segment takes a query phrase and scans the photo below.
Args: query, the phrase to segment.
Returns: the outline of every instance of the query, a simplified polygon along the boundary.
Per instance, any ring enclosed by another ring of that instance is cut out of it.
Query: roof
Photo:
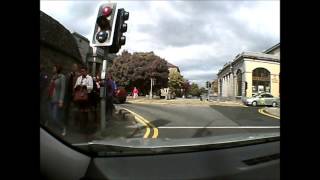
[[[240,54],[240,58],[242,55],[242,57],[247,58],[259,59],[260,60],[273,61],[280,62],[280,60],[279,56],[271,55],[272,54],[267,54],[259,52],[244,52]]]
[[[264,51],[262,52],[264,53],[268,53],[274,50],[279,47],[280,47],[280,43],[277,44],[271,47]]]
[[[178,67],[168,62],[167,63],[168,68],[178,68]]]
[[[76,32],[71,33],[75,36],[76,36],[88,42],[90,41],[87,39],[87,38],[80,34]]]
[[[225,69],[229,67],[233,64],[237,62],[239,60],[243,58],[248,58],[256,60],[270,61],[275,62],[280,62],[280,60],[279,56],[268,54],[267,54],[260,52],[243,52],[239,54],[238,54],[232,62],[229,62],[224,65],[223,68],[218,71],[218,75]]]
[[[168,70],[170,68],[176,68],[179,73],[180,73],[180,71],[179,67],[172,64],[168,62],[167,63]]]

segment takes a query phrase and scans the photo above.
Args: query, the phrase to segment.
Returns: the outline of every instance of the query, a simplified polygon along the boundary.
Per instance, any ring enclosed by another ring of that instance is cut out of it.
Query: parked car
[[[247,105],[258,106],[262,105],[267,106],[274,106],[272,107],[280,106],[280,98],[276,97],[275,97],[269,93],[261,93],[254,96],[250,98],[245,98],[243,99],[243,103]]]
[[[126,99],[128,94],[124,87],[118,87],[118,88],[115,93],[114,98],[114,103],[119,104],[125,103]]]

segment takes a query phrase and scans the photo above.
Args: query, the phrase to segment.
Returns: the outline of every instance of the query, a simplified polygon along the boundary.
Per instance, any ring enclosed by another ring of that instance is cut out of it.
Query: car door
[[[265,94],[264,98],[265,100],[265,105],[269,105],[267,106],[272,105],[272,103],[274,99],[274,97],[270,94]]]

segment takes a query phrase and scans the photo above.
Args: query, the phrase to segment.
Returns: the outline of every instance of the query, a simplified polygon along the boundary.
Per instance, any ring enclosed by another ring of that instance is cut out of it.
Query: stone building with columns
[[[221,97],[233,97],[238,98],[247,97],[251,97],[256,94],[262,92],[270,92],[273,96],[278,97],[280,96],[280,43],[279,43],[262,52],[243,52],[239,54],[235,57],[233,61],[226,63],[223,67],[218,73],[218,95]]]

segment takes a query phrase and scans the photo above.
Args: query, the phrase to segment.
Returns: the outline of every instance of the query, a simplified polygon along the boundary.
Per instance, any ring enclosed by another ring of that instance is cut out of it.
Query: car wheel
[[[257,106],[257,102],[255,101],[253,101],[252,104],[252,106]]]
[[[272,104],[272,107],[276,107],[277,105],[276,101],[275,103],[274,101]]]

